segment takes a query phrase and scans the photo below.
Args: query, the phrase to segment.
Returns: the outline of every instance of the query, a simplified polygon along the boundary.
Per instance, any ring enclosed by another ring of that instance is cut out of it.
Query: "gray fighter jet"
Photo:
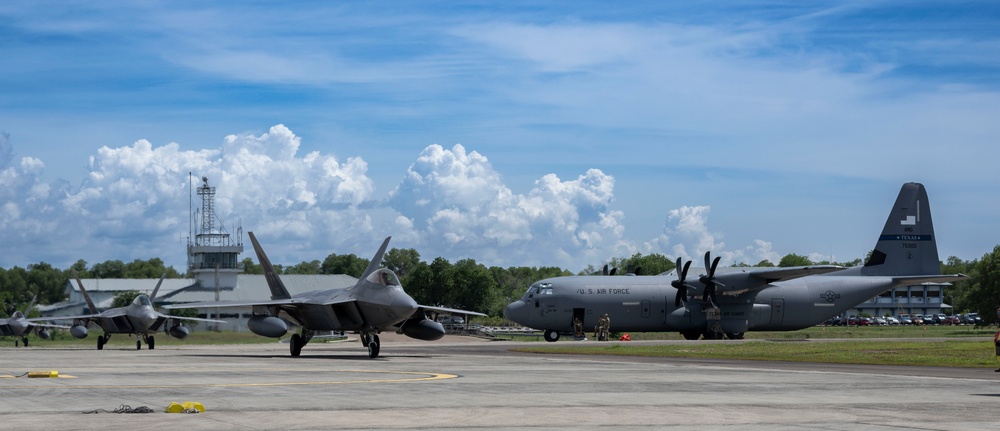
[[[141,345],[144,340],[151,351],[155,346],[154,333],[159,331],[161,327],[166,328],[165,322],[171,320],[173,325],[163,331],[171,336],[180,339],[186,338],[190,332],[182,323],[186,321],[226,323],[220,320],[173,316],[160,313],[154,309],[152,301],[155,297],[166,274],[164,272],[150,296],[141,294],[136,297],[131,304],[125,307],[112,308],[96,314],[52,318],[52,320],[73,320],[73,325],[70,329],[71,335],[79,339],[86,338],[89,332],[88,325],[92,322],[103,329],[104,335],[97,339],[97,349],[101,351],[114,333],[136,334],[136,348],[141,350]],[[78,285],[91,311],[97,310],[78,276],[74,273]]]
[[[52,320],[48,318],[35,318],[29,319],[25,317],[34,305],[36,299],[33,299],[26,308],[24,312],[14,311],[10,318],[0,319],[0,336],[10,336],[14,338],[15,342],[15,347],[18,346],[18,340],[19,336],[24,347],[28,347],[29,343],[27,336],[33,331],[43,339],[49,339],[50,334],[47,328],[56,328],[69,329],[68,326],[37,323],[35,322]]]
[[[687,339],[742,338],[746,331],[790,331],[816,325],[892,288],[930,282],[951,282],[965,279],[965,275],[941,275],[928,198],[923,184],[908,183],[903,185],[873,252],[864,266],[845,268],[830,265],[787,268],[718,268],[719,258],[704,254],[705,266],[698,277],[688,277],[691,262],[677,261],[677,268],[669,273],[650,276],[575,276],[544,279],[532,284],[521,299],[510,304],[504,310],[505,317],[525,326],[543,330],[546,341],[557,341],[561,334],[573,334],[573,318],[580,318],[585,328],[594,328],[600,316],[607,313],[611,320],[611,330],[621,332],[655,332],[678,331]]]
[[[391,237],[387,237],[356,284],[352,287],[311,291],[291,296],[253,234],[248,232],[271,292],[271,299],[258,301],[227,301],[178,304],[165,307],[169,309],[178,308],[253,307],[253,315],[248,322],[249,329],[256,334],[278,339],[287,333],[289,322],[301,327],[301,334],[292,334],[290,341],[291,356],[296,357],[317,331],[352,331],[360,334],[362,344],[367,346],[369,358],[378,357],[380,350],[379,333],[385,331],[401,333],[412,338],[430,341],[440,339],[446,332],[441,324],[427,317],[427,312],[486,316],[482,313],[448,308],[420,305],[404,291],[396,275],[389,269],[379,268]]]

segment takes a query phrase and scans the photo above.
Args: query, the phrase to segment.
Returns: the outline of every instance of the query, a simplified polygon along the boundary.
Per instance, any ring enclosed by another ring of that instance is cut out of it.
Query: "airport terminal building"
[[[872,316],[897,316],[901,314],[917,315],[942,314],[953,314],[953,306],[943,302],[944,289],[952,285],[948,283],[925,283],[916,285],[897,287],[886,292],[861,304],[845,313],[846,316],[865,314]]]

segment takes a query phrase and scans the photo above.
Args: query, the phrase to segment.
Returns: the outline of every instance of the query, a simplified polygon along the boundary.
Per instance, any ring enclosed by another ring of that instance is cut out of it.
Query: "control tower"
[[[239,257],[243,250],[241,225],[236,228],[236,240],[228,233],[214,212],[215,187],[209,186],[207,177],[202,177],[202,184],[195,190],[201,201],[201,209],[190,213],[193,238],[189,235],[188,244],[188,269],[198,284],[205,288],[214,289],[225,288],[234,289],[237,284],[237,276],[243,269]]]

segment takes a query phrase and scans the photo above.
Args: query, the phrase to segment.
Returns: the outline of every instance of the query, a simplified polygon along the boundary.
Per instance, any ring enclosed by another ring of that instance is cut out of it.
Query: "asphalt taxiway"
[[[507,350],[516,343],[475,341],[451,337],[435,342],[406,342],[385,337],[380,358],[370,360],[359,343],[310,343],[298,358],[289,357],[287,344],[204,346],[161,346],[155,350],[71,348],[0,348],[0,429],[35,430],[175,429],[180,430],[371,429],[674,429],[959,430],[994,430],[1000,428],[1000,374],[990,369],[952,369],[870,366],[842,366],[772,362],[722,361],[522,354]],[[196,414],[170,414],[162,412],[169,403],[199,401],[207,411]],[[155,414],[85,413],[122,407],[150,406]],[[57,370],[60,378],[10,377],[29,371]]]

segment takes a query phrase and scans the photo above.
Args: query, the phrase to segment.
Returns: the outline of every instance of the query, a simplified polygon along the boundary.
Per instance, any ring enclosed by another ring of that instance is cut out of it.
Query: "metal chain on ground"
[[[134,408],[128,405],[122,404],[120,407],[112,411],[110,411],[103,409],[99,409],[88,411],[82,412],[85,414],[108,413],[153,413],[154,410],[146,406],[140,406]]]

